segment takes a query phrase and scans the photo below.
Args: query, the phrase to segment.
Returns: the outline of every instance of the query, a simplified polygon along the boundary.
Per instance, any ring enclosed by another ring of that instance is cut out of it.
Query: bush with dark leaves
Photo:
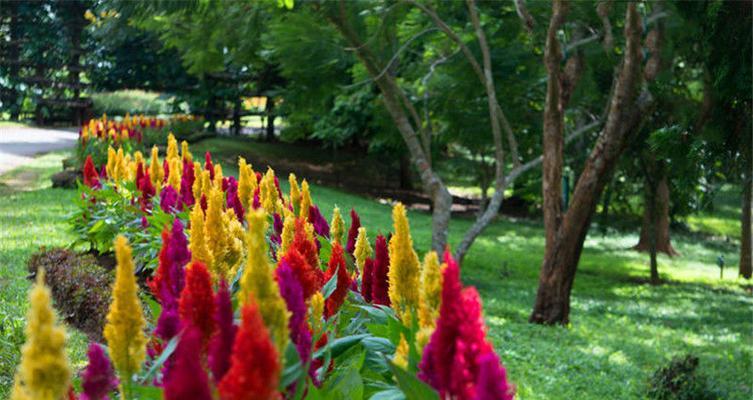
[[[677,356],[672,359],[669,364],[660,368],[654,373],[649,382],[647,397],[651,399],[660,400],[712,400],[718,398],[714,391],[710,388],[706,377],[702,374],[698,373],[699,359],[692,355],[686,355],[684,356]]]

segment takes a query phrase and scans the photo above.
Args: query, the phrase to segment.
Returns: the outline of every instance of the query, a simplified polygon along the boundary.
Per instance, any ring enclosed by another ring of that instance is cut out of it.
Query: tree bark
[[[751,245],[753,238],[753,232],[751,222],[751,216],[753,205],[752,190],[753,192],[753,175],[750,170],[751,163],[748,163],[748,169],[745,174],[745,178],[743,181],[743,199],[741,223],[741,248],[739,268],[739,275],[749,280],[753,275],[753,249]]]
[[[529,321],[544,324],[565,324],[569,323],[570,296],[584,241],[600,195],[610,178],[615,165],[630,139],[638,130],[642,117],[652,103],[650,94],[645,91],[637,96],[639,84],[642,57],[640,41],[642,30],[641,20],[635,2],[630,2],[627,7],[625,25],[626,46],[621,66],[616,81],[605,126],[591,153],[577,182],[569,209],[562,217],[548,247],[541,267],[537,297]],[[547,173],[545,168],[544,180],[557,179],[544,185],[549,188],[561,181],[561,173],[553,170]],[[561,23],[557,16],[559,7],[555,2],[554,9],[555,13],[550,24],[558,27]],[[557,211],[559,197],[552,205],[551,193],[548,203],[552,210]],[[554,106],[553,102],[548,104],[547,111],[562,114]],[[558,221],[550,215],[548,225]],[[557,31],[549,31],[550,37]],[[547,45],[547,51],[554,47]],[[548,146],[555,148],[556,143]]]
[[[267,122],[266,131],[266,142],[272,142],[276,140],[275,131],[275,126],[274,99],[268,95],[266,105]]]
[[[639,251],[650,251],[651,243],[651,229],[655,229],[656,251],[663,253],[669,256],[675,256],[679,254],[672,246],[670,236],[670,218],[669,214],[670,208],[670,195],[667,175],[661,172],[661,176],[656,178],[656,186],[647,181],[645,182],[644,209],[639,242],[632,249]]]

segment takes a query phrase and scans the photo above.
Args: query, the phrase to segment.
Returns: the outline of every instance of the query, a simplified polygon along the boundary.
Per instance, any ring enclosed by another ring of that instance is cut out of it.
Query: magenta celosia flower
[[[308,217],[309,221],[314,227],[315,232],[319,235],[328,238],[330,237],[330,228],[327,221],[322,215],[320,211],[317,206],[313,205],[309,207],[309,215]]]
[[[486,330],[482,315],[480,298],[474,287],[463,289],[460,281],[459,267],[447,249],[444,256],[447,267],[443,274],[443,283],[440,313],[436,328],[424,350],[422,359],[419,365],[419,377],[439,392],[442,398],[475,399],[479,393],[486,395],[489,376],[482,376],[480,362],[489,363],[488,357],[481,357],[493,352],[492,346],[486,339]],[[499,372],[491,369],[486,364],[484,374],[494,374],[499,377]],[[493,399],[505,399],[505,397],[493,397]],[[478,387],[479,381],[483,384],[482,388]],[[506,380],[503,384],[507,387]]]
[[[167,254],[171,262],[169,285],[175,298],[179,297],[184,285],[185,275],[184,269],[191,259],[191,254],[188,243],[188,239],[184,231],[184,227],[180,219],[175,217],[169,239],[169,245]]]
[[[371,298],[373,303],[389,306],[391,304],[388,293],[389,289],[389,281],[388,277],[389,269],[389,257],[387,239],[381,234],[376,237],[375,246],[374,264],[371,282]]]
[[[284,200],[281,189],[280,188],[280,183],[278,178],[275,174],[274,179],[274,183],[277,191],[278,197],[284,204]]]
[[[278,213],[273,213],[273,232],[270,236],[270,241],[275,244],[279,246],[281,243],[281,235],[283,227],[283,221],[281,217]],[[273,247],[272,251],[275,255],[276,260],[276,253]]]
[[[513,400],[514,396],[514,389],[508,384],[505,369],[501,364],[497,355],[493,351],[481,354],[478,360],[479,372],[476,387],[476,400]]]
[[[195,202],[192,188],[195,180],[195,174],[194,167],[193,163],[184,158],[183,163],[183,173],[181,176],[180,193],[180,197],[181,203],[188,207],[192,206]]]
[[[260,191],[258,187],[257,187],[254,192],[253,198],[252,207],[254,210],[258,209],[261,207],[260,196]]]
[[[182,334],[180,340],[173,356],[174,362],[171,369],[167,372],[164,381],[164,399],[169,400],[182,400],[186,399],[205,400],[212,400],[211,390],[210,389],[206,372],[202,366],[201,357],[201,352],[196,350],[201,348],[202,335],[199,329],[189,324]]]
[[[81,381],[82,392],[79,400],[103,400],[108,399],[108,393],[117,388],[118,382],[109,359],[100,345],[95,343],[90,343],[87,353],[88,359],[88,364],[82,375],[82,383]]]
[[[167,185],[161,190],[160,195],[160,208],[164,211],[170,213],[175,212],[179,205],[179,195],[172,186]]]
[[[169,165],[168,160],[166,157],[163,161],[163,171],[164,173],[163,182],[167,182],[170,174],[170,169]]]
[[[353,254],[355,250],[355,244],[358,234],[358,230],[361,226],[360,219],[356,211],[352,208],[350,212],[351,224],[348,233],[346,245],[346,253]]]
[[[212,338],[210,342],[208,361],[211,372],[215,383],[219,383],[227,371],[230,367],[232,350],[237,327],[234,323],[234,318],[232,306],[231,294],[225,281],[221,279],[215,298],[215,306],[214,319],[217,330],[216,334]]]
[[[238,220],[242,223],[244,220],[245,211],[238,195],[238,183],[233,176],[223,179],[223,189],[226,193],[226,204],[227,208],[232,208],[234,211]]]
[[[162,309],[154,332],[156,336],[166,341],[170,340],[173,337],[178,334],[181,328],[181,322],[178,309],[178,300],[170,298],[166,301],[163,301],[161,305]]]
[[[214,180],[214,168],[212,163],[211,156],[210,152],[207,151],[205,154],[205,164],[204,166],[205,170],[209,172],[211,181],[212,180]]]
[[[306,312],[307,310],[303,295],[303,289],[292,268],[284,257],[275,271],[281,295],[285,301],[288,309],[291,314],[288,324],[291,339],[296,346],[300,357],[304,365],[309,361],[311,354],[311,344],[312,339],[306,319]]]
[[[108,177],[105,164],[101,165],[99,173],[99,178],[102,180],[106,180]]]
[[[370,257],[367,257],[364,263],[363,273],[361,285],[361,293],[365,301],[371,303],[372,301],[373,284],[374,266],[374,259]]]

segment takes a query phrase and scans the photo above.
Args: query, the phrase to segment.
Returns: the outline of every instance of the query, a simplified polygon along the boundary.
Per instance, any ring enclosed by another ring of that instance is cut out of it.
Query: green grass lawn
[[[540,222],[501,220],[491,226],[477,241],[462,267],[463,281],[468,285],[476,285],[483,299],[489,334],[504,363],[521,399],[639,399],[645,396],[646,383],[651,373],[675,355],[690,353],[700,357],[700,368],[722,399],[750,399],[753,394],[751,375],[753,348],[751,309],[753,300],[736,273],[739,248],[736,241],[698,239],[699,235],[674,235],[673,242],[681,256],[673,258],[659,257],[660,273],[670,282],[656,288],[644,283],[648,275],[648,256],[627,249],[637,242],[637,233],[610,233],[608,237],[595,233],[587,239],[574,288],[570,327],[545,327],[528,324],[527,319],[534,299],[543,246],[543,230]],[[41,246],[67,245],[71,240],[65,221],[75,191],[39,187],[58,167],[63,156],[59,153],[38,158],[30,167],[38,172],[34,192],[0,189],[0,314],[3,342],[0,354],[0,399],[7,392],[18,357],[18,346],[23,340],[18,327],[23,325],[29,283],[25,278],[25,263],[31,253]],[[336,204],[346,213],[352,205],[356,208],[371,236],[391,229],[390,207],[367,198],[313,185],[313,199],[327,216]],[[430,241],[430,217],[413,211],[410,215],[415,244],[419,252],[428,248]],[[82,337],[72,332],[71,356],[77,366],[81,365],[85,344]],[[456,244],[471,221],[458,218],[452,222],[450,242]],[[722,253],[731,267],[721,281],[715,259]],[[735,216],[713,214],[698,217],[731,219]],[[224,164],[226,174],[236,170]]]

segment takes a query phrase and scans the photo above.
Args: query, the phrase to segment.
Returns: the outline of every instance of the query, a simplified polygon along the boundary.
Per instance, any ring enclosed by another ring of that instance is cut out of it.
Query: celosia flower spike
[[[29,296],[30,307],[27,318],[26,333],[26,342],[21,351],[21,361],[16,375],[15,382],[11,399],[24,399],[57,400],[62,398],[68,388],[71,374],[69,364],[65,350],[66,335],[64,329],[57,325],[55,315],[52,307],[50,290],[46,287],[44,270],[40,269],[37,274],[37,280]]]
[[[237,328],[234,323],[234,318],[232,306],[231,295],[226,281],[221,280],[215,297],[214,321],[217,327],[217,333],[212,338],[210,344],[208,362],[215,383],[219,383],[222,379],[230,366],[232,350]]]
[[[291,314],[288,325],[291,338],[297,349],[303,365],[309,361],[311,354],[312,339],[306,319],[307,309],[304,301],[303,290],[300,284],[296,278],[293,270],[284,258],[278,267],[275,271],[277,280],[281,294],[284,299]]]
[[[417,255],[414,250],[405,208],[402,204],[398,203],[393,209],[394,234],[389,242],[389,256],[390,260],[389,275],[389,296],[391,303],[397,314],[406,325],[412,324],[412,317],[417,309],[419,297],[417,289],[419,285],[419,263]]]
[[[346,267],[343,250],[339,244],[335,244],[332,248],[331,258],[328,263],[328,267],[324,277],[325,282],[328,282],[333,276],[337,275],[337,286],[333,293],[326,299],[325,310],[325,317],[329,318],[337,312],[344,302],[351,283],[351,279]]]
[[[355,250],[355,244],[358,234],[358,230],[361,226],[360,219],[354,208],[350,210],[350,214],[351,220],[351,224],[348,233],[346,245],[345,249],[349,254],[353,254]]]
[[[200,329],[189,324],[182,333],[173,357],[173,365],[165,376],[164,389],[164,400],[182,400],[186,399],[207,400],[212,400],[212,398],[207,375],[202,365],[201,352],[196,350],[202,346],[202,334]]]
[[[289,195],[290,201],[293,207],[293,211],[300,210],[301,204],[300,206],[301,200],[301,195],[298,183],[295,174],[290,173],[288,178],[289,182]]]
[[[358,229],[358,233],[355,246],[354,255],[356,266],[359,272],[363,276],[364,264],[367,258],[372,255],[372,250],[369,244],[367,235],[366,228],[362,227]]]
[[[200,262],[194,262],[187,267],[186,276],[186,285],[180,296],[179,308],[181,319],[197,328],[201,334],[201,340],[202,348],[206,348],[212,335],[215,331],[214,314],[214,295],[212,291],[211,278],[205,265]]]
[[[218,386],[220,395],[223,400],[265,400],[276,399],[279,395],[277,390],[281,368],[278,354],[270,339],[268,331],[264,324],[258,308],[252,296],[250,300],[245,300],[241,311],[242,317],[242,322],[235,339],[231,361],[231,366]]]
[[[268,226],[266,214],[262,209],[252,210],[247,214],[248,232],[246,240],[247,250],[247,259],[245,269],[240,281],[239,300],[241,304],[248,300],[251,293],[257,302],[263,319],[277,347],[279,353],[283,355],[288,339],[288,313],[285,303],[280,294],[279,287],[272,274],[272,267],[269,261],[269,248],[265,235]]]
[[[205,227],[204,214],[201,207],[197,206],[192,209],[190,216],[190,249],[192,256],[192,261],[202,262],[211,269],[213,264],[213,257],[209,249],[205,232]]]
[[[138,296],[138,289],[135,279],[133,261],[131,255],[131,249],[126,238],[120,234],[115,241],[115,250],[117,262],[116,275],[113,291],[112,300],[107,317],[107,323],[104,329],[104,336],[108,345],[112,361],[122,380],[130,380],[133,374],[139,371],[145,358],[145,346],[147,341],[143,331],[145,323],[141,306]]]
[[[82,375],[82,380],[81,384],[83,391],[78,400],[103,400],[108,398],[108,394],[117,388],[118,381],[115,375],[111,364],[101,345],[94,343],[90,343],[87,353],[88,359],[88,364]]]
[[[301,186],[301,199],[300,204],[299,217],[303,218],[304,220],[308,220],[311,204],[312,206],[312,201],[310,192],[309,185],[306,179],[303,179]]]
[[[333,214],[331,222],[331,229],[330,229],[332,244],[337,243],[342,244],[343,237],[344,231],[344,222],[341,215],[339,208],[335,207],[333,211]]]
[[[389,289],[389,268],[390,262],[388,250],[387,239],[382,235],[378,235],[375,244],[374,270],[371,284],[372,288],[372,302],[375,304],[390,306]]]
[[[92,188],[98,188],[100,185],[99,176],[92,160],[91,155],[87,155],[84,165],[83,172],[84,184]]]

